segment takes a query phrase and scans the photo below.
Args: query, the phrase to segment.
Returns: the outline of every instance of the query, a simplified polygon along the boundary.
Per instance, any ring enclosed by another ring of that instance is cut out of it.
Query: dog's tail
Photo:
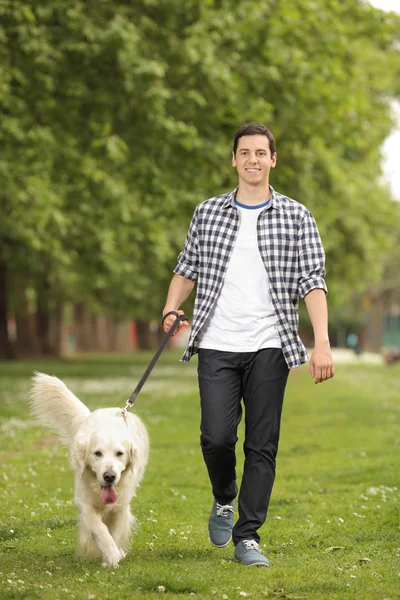
[[[41,424],[50,428],[58,434],[64,444],[69,444],[81,422],[90,415],[90,411],[67,387],[61,380],[56,377],[50,376],[43,373],[36,372],[32,380],[33,382],[30,394],[30,398],[31,411]]]

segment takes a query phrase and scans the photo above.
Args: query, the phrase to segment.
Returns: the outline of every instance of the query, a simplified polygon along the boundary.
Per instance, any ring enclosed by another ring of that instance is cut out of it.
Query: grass
[[[250,599],[393,600],[400,598],[399,458],[400,366],[338,365],[336,379],[323,385],[314,386],[305,367],[291,372],[284,409],[277,475],[267,522],[260,531],[263,548],[271,563],[271,569],[246,568],[233,561],[233,545],[220,549],[211,548],[207,534],[207,521],[211,503],[210,489],[199,447],[199,415],[195,358],[190,365],[180,364],[176,352],[164,353],[136,401],[135,409],[148,426],[152,445],[148,471],[132,507],[139,523],[129,555],[115,571],[102,568],[99,561],[80,562],[75,556],[76,510],[73,501],[73,478],[65,448],[58,446],[53,434],[32,422],[26,403],[30,375],[36,369],[61,377],[89,407],[123,406],[151,358],[149,354],[89,357],[80,360],[0,363],[0,472],[3,494],[0,506],[0,597],[4,600],[18,599],[35,600],[83,600],[184,598],[238,600],[245,596]],[[241,470],[243,429],[239,429],[238,476]]]

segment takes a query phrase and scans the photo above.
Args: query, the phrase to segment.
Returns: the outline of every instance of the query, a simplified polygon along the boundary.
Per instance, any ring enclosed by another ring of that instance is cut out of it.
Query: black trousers
[[[239,517],[234,527],[232,537],[235,545],[241,540],[248,539],[261,540],[257,532],[266,519],[275,473],[283,399],[289,370],[280,349],[268,348],[255,352],[241,353],[204,349],[200,349],[198,355],[198,373],[201,407],[201,446],[215,498],[221,505],[231,502],[237,495],[235,446],[237,441],[237,428],[242,416],[242,398],[245,408],[245,432],[244,449],[245,459],[238,504]]]

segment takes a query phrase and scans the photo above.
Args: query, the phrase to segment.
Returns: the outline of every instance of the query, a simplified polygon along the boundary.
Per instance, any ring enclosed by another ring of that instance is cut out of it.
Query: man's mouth
[[[115,489],[114,486],[101,486],[100,498],[103,503],[106,504],[114,504],[118,498],[118,494]]]
[[[246,171],[250,173],[256,173],[260,171],[260,169],[254,168],[247,168]]]

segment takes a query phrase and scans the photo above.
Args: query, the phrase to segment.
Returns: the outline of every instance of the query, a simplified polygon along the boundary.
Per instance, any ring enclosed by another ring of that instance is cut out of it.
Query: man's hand
[[[334,376],[335,372],[332,355],[331,352],[329,342],[315,346],[310,359],[310,374],[315,380],[316,384],[324,381]]]
[[[163,322],[163,329],[165,333],[168,333],[172,326],[175,322],[176,320],[176,316],[172,314],[171,313]],[[174,335],[183,327],[188,327],[190,322],[186,321],[181,321],[178,325],[176,330],[173,335]],[[183,315],[185,311],[179,310],[175,310],[175,312],[179,315]],[[164,309],[163,314],[163,316],[172,310],[172,309],[166,310],[168,309]]]

